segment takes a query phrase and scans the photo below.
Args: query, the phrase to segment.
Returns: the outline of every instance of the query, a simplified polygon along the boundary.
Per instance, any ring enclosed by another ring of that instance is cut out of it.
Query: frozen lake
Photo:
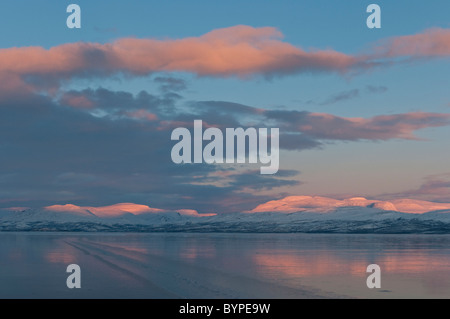
[[[450,298],[450,235],[368,235],[320,234],[257,234],[141,233],[0,233],[0,298],[343,298]],[[366,285],[366,266],[375,263],[381,267],[381,289],[369,289]],[[66,285],[66,266],[74,263],[81,267],[81,289],[69,289]]]

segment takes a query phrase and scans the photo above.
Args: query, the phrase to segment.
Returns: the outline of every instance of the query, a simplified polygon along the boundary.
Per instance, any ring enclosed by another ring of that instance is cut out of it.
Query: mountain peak
[[[450,209],[450,203],[440,203],[411,199],[398,199],[390,201],[370,200],[363,197],[356,197],[340,200],[318,196],[290,196],[277,200],[273,200],[259,205],[248,213],[267,212],[272,212],[289,213],[305,211],[312,212],[328,212],[333,211],[340,207],[357,207],[374,208],[386,211],[395,211],[407,213],[420,214],[432,211]]]

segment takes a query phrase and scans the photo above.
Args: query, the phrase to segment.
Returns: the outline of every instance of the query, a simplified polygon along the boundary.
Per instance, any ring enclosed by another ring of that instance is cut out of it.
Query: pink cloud
[[[227,28],[214,30],[201,36],[181,39],[167,39],[163,40],[151,39],[123,38],[111,43],[104,44],[83,42],[64,44],[47,49],[40,47],[25,47],[0,49],[0,74],[16,81],[26,75],[46,77],[47,82],[75,77],[98,76],[107,76],[120,71],[136,75],[146,75],[153,72],[164,71],[182,71],[204,76],[233,76],[244,77],[256,74],[292,73],[317,70],[344,71],[359,61],[357,58],[332,50],[318,50],[309,52],[282,41],[282,35],[277,29],[270,27],[256,28],[240,25]],[[22,78],[15,86],[26,85]]]
[[[381,41],[375,48],[375,52],[374,57],[382,58],[403,57],[414,57],[418,58],[437,57],[446,57],[450,56],[450,29],[434,28],[423,31],[425,32],[412,35],[400,36]]]
[[[297,72],[303,70],[325,69],[342,70],[357,62],[355,58],[332,50],[307,52],[286,42],[281,41],[282,35],[279,31],[272,27],[256,28],[241,25],[222,29],[214,30],[200,37],[175,40],[130,39],[121,39],[112,44],[112,51],[120,68],[139,74],[157,71],[188,71],[199,75],[220,76],[246,76],[258,73]]]
[[[450,55],[450,29],[432,29],[413,35],[394,37],[376,44],[368,54],[347,54],[330,49],[322,50],[306,50],[283,41],[283,34],[274,27],[255,28],[250,26],[239,25],[231,27],[213,30],[201,36],[178,39],[151,39],[123,38],[107,44],[81,42],[64,44],[47,49],[40,47],[19,47],[0,49],[0,83],[4,77],[12,80],[8,83],[15,88],[28,86],[31,80],[23,81],[24,75],[41,77],[34,85],[54,86],[62,79],[68,79],[76,77],[105,76],[120,72],[136,75],[146,75],[153,72],[168,71],[190,72],[202,76],[215,76],[222,77],[235,76],[243,78],[257,74],[268,76],[309,72],[347,72],[353,69],[362,70],[378,65],[380,59],[389,59],[401,57],[444,57]]]
[[[71,106],[76,108],[89,109],[93,108],[95,105],[92,101],[87,98],[86,96],[79,93],[70,92],[66,92],[61,98],[59,102],[65,105]]]
[[[158,120],[158,119],[157,115],[147,111],[148,110],[140,109],[138,110],[126,112],[126,115],[132,118],[137,119],[141,119],[149,121],[153,121]]]
[[[10,72],[16,74],[70,74],[79,75],[83,72],[106,72],[125,71],[135,74],[146,74],[157,71],[185,71],[203,75],[227,76],[232,75],[243,76],[256,73],[274,72],[296,70],[326,69],[343,70],[357,62],[356,58],[331,50],[320,50],[307,52],[281,40],[282,35],[277,29],[270,27],[256,28],[240,25],[232,27],[214,30],[199,37],[160,40],[154,39],[123,38],[111,43],[104,44],[80,42],[60,45],[47,49],[40,47],[27,47],[0,49],[0,72]]]

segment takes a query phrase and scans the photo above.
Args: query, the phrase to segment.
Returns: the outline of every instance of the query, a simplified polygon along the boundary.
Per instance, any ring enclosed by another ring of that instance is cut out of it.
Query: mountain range
[[[0,231],[88,231],[131,232],[284,232],[329,233],[428,233],[443,234],[450,233],[450,203],[439,203],[408,199],[398,199],[390,201],[371,200],[361,197],[356,197],[342,200],[317,196],[290,196],[264,203],[249,211],[234,213],[201,214],[194,210],[184,209],[171,211],[132,203],[121,203],[109,206],[97,207],[78,206],[70,204],[49,206],[41,208],[14,207],[0,210]]]

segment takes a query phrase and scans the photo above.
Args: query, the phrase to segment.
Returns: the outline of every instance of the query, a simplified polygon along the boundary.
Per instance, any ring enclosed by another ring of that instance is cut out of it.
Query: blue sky
[[[365,24],[366,15],[365,8],[372,2],[356,0],[342,1],[321,0],[317,1],[239,1],[235,0],[218,2],[204,1],[130,1],[112,0],[107,2],[95,1],[42,1],[2,2],[0,26],[9,33],[1,39],[2,47],[33,45],[48,47],[66,42],[83,41],[108,41],[117,37],[166,37],[177,38],[200,35],[214,29],[242,24],[254,26],[273,26],[280,29],[288,42],[305,47],[330,47],[340,50],[357,51],[368,43],[384,37],[414,33],[430,27],[449,27],[448,14],[449,5],[447,1],[376,1],[382,7],[382,28],[378,30],[369,30]],[[83,26],[81,30],[70,30],[65,27],[66,8],[69,3],[78,3],[82,9]]]
[[[124,166],[134,165],[134,158],[123,157],[119,165],[101,169],[101,154],[95,160],[58,167],[53,170],[45,165],[25,164],[20,168],[12,164],[24,154],[16,150],[24,146],[22,139],[15,141],[4,139],[4,145],[14,145],[14,150],[4,161],[3,171],[5,191],[0,195],[4,206],[41,205],[69,202],[86,205],[108,205],[121,193],[118,199],[163,208],[174,206],[202,210],[221,200],[231,200],[242,190],[247,192],[233,209],[248,209],[262,201],[287,195],[320,195],[381,197],[385,198],[414,195],[421,199],[444,201],[450,200],[450,189],[446,187],[450,149],[448,145],[450,126],[442,123],[438,125],[427,117],[423,125],[415,122],[405,128],[421,140],[412,140],[395,133],[386,138],[323,138],[320,132],[301,132],[322,144],[312,148],[282,149],[280,157],[282,172],[296,172],[262,190],[252,185],[248,173],[217,188],[182,188],[190,184],[187,172],[184,180],[172,175],[181,168],[164,168],[171,177],[162,196],[152,188],[145,189],[146,178],[152,184],[152,170],[146,171],[145,162],[138,165],[146,177],[138,180],[129,177],[136,173]],[[450,27],[448,16],[450,5],[449,1],[375,1],[382,8],[382,29],[368,29],[365,23],[367,2],[361,1],[166,1],[75,1],[82,8],[82,28],[77,30],[65,27],[67,1],[43,1],[1,2],[0,7],[1,49],[36,47],[47,49],[69,43],[91,42],[104,45],[123,38],[156,39],[162,43],[177,39],[198,38],[212,31],[242,25],[254,28],[271,27],[282,33],[280,41],[308,52],[327,50],[358,57],[384,46],[387,39],[418,35],[431,28],[437,28],[446,34]],[[114,73],[80,76],[79,69],[72,75],[63,74],[56,87],[45,88],[43,92],[26,92],[30,104],[40,94],[66,111],[66,105],[56,97],[73,91],[98,101],[107,93],[86,91],[106,88],[109,92],[127,92],[136,96],[143,90],[151,95],[161,97],[161,85],[154,81],[158,77],[183,81],[185,88],[175,92],[180,96],[172,106],[180,111],[169,120],[182,119],[186,105],[206,101],[230,102],[271,111],[290,111],[326,114],[341,118],[366,118],[423,112],[441,114],[443,119],[449,112],[450,102],[448,88],[450,70],[449,55],[432,56],[425,49],[408,63],[396,63],[406,55],[380,57],[389,62],[385,66],[343,73],[328,69],[266,75],[257,73],[242,78],[238,73],[227,76],[212,74],[206,76],[187,70],[150,70],[144,75]],[[37,176],[46,171],[54,177],[53,182],[46,181],[42,193],[33,193],[28,186],[39,187],[43,177],[30,178],[31,171]],[[107,129],[111,123],[102,123],[104,137],[97,139],[103,146],[112,144],[110,139],[120,133]],[[54,128],[67,138],[68,148],[81,149],[85,146],[62,128]],[[204,177],[200,184],[217,186],[218,181],[211,182],[211,170],[221,169],[208,167],[200,170]],[[431,179],[439,186],[435,193],[427,188],[422,194],[415,192]],[[28,154],[30,162],[42,161],[37,149]],[[11,187],[10,174],[18,175],[29,174]],[[61,186],[60,177],[78,176]],[[5,98],[5,113],[15,103]],[[83,113],[74,114],[88,121],[89,112]],[[84,185],[92,189],[88,194],[82,190]],[[135,136],[143,133],[131,125],[130,130],[136,129]],[[127,105],[121,105],[121,112],[127,112]],[[225,204],[221,202],[216,209],[222,209]],[[38,81],[45,82],[49,79],[45,76]],[[401,119],[391,125],[402,125]],[[69,151],[60,156],[72,156]],[[20,77],[35,76],[21,73]],[[141,155],[152,153],[150,148]],[[56,76],[49,70],[48,77]],[[30,135],[27,143],[34,141]],[[158,165],[151,161],[146,165]]]

